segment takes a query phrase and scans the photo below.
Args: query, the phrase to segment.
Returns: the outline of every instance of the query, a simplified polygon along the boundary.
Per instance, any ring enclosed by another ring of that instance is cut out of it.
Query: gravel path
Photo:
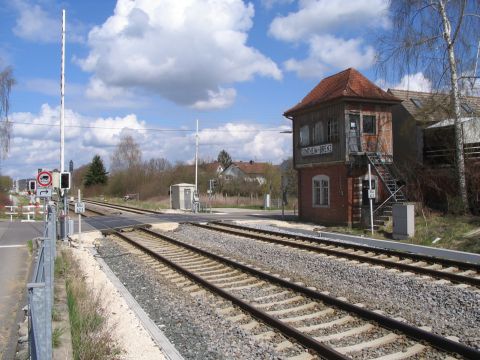
[[[399,316],[416,325],[431,327],[435,333],[447,336],[458,336],[463,343],[480,349],[480,293],[472,290],[472,288],[462,289],[449,285],[442,285],[417,279],[412,276],[404,276],[399,273],[392,273],[382,269],[376,269],[370,266],[358,266],[322,256],[244,238],[198,228],[182,224],[177,230],[168,234],[183,241],[233,257],[303,282],[308,286],[315,286],[321,291],[328,291],[334,296],[347,298],[352,303],[363,303],[370,309],[380,309],[392,316]]]
[[[266,343],[255,340],[232,322],[228,321],[216,312],[210,298],[200,296],[192,297],[156,272],[150,269],[139,259],[134,255],[121,255],[126,254],[126,250],[108,238],[103,240],[98,251],[108,265],[150,317],[162,330],[182,355],[187,359],[279,359],[272,347]]]

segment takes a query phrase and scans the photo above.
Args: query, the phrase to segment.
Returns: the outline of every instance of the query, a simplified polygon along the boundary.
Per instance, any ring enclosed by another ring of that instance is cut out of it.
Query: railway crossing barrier
[[[27,284],[28,294],[28,306],[29,344],[30,356],[32,360],[46,360],[52,358],[52,313],[54,290],[54,263],[56,251],[56,215],[55,206],[47,206],[47,221],[45,222],[44,235],[40,240],[32,281]]]
[[[35,220],[30,218],[32,217],[31,216],[35,217],[35,205],[26,205],[22,206],[22,215],[26,215],[26,219],[23,219],[20,221],[25,222],[30,222]]]
[[[14,205],[6,205],[5,208],[8,208],[9,211],[6,211],[5,214],[10,216],[10,222],[13,222],[13,216],[19,215],[18,214],[18,210],[17,212],[18,206]]]

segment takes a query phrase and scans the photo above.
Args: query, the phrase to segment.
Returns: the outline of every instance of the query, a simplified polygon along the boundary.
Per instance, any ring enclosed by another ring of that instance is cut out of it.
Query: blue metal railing
[[[33,275],[32,282],[27,284],[28,293],[29,323],[29,347],[31,360],[48,360],[52,358],[52,314],[54,290],[54,263],[56,252],[56,215],[55,206],[47,206],[47,213],[44,231],[44,237],[40,241]]]

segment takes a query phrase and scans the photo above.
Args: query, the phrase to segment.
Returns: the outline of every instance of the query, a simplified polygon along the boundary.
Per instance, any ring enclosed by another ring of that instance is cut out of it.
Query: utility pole
[[[62,35],[61,39],[62,43],[61,60],[61,99],[60,122],[60,173],[63,173],[65,169],[64,149],[65,145],[65,106],[64,102],[65,90],[65,43],[66,21],[66,12],[64,8],[62,11]],[[59,190],[61,198],[63,201],[63,239],[66,239],[67,229],[67,190]]]
[[[370,214],[370,221],[371,231],[372,237],[374,233],[374,229],[373,210],[373,206],[372,187],[371,169],[371,165],[369,163],[368,165],[368,173],[369,189],[368,196],[369,200]]]
[[[196,133],[195,156],[195,192],[199,191],[198,190],[198,151],[199,141],[199,137],[198,133],[199,125],[198,118],[196,121]]]
[[[195,207],[194,211],[197,212],[198,208],[197,210],[198,204],[197,199],[199,199],[198,192],[198,156],[199,136],[198,132],[199,126],[199,122],[197,118],[196,123],[196,134],[195,155],[195,184],[194,203],[194,207]]]

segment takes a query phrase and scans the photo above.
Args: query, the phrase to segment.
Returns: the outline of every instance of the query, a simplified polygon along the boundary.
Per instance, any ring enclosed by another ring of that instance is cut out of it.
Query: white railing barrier
[[[10,216],[10,222],[13,222],[13,216],[19,215],[18,214],[18,210],[17,212],[18,206],[16,205],[6,205],[5,208],[9,208],[8,211],[5,212],[5,214]]]
[[[35,205],[26,205],[22,206],[22,215],[24,215],[28,218],[20,220],[23,222],[32,222],[36,220],[34,220],[35,214]],[[31,219],[31,216],[33,216],[33,219]],[[27,209],[26,211],[23,209]]]

